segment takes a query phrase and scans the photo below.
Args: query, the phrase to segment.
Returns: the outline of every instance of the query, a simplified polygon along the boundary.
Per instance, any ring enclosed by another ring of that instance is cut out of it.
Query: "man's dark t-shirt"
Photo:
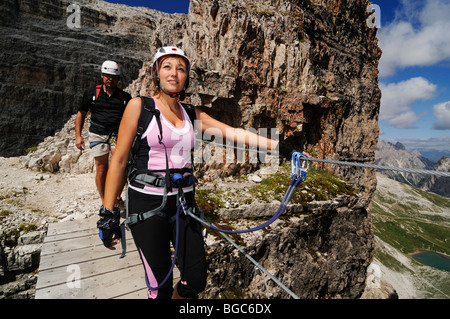
[[[131,96],[129,93],[122,91],[123,97],[123,104],[121,98],[119,88],[116,89],[114,93],[110,96],[102,89],[100,90],[98,98],[95,100],[96,92],[96,87],[92,87],[84,92],[82,103],[78,110],[87,112],[91,110],[91,119],[90,132],[102,135],[107,135],[113,133],[117,133],[123,113],[127,104],[131,100]]]

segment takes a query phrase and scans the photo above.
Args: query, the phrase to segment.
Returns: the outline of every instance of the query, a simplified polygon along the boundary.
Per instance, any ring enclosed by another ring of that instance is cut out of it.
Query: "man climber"
[[[95,181],[98,192],[103,203],[106,177],[109,164],[109,157],[114,151],[119,127],[126,105],[131,99],[131,95],[121,89],[117,86],[120,78],[120,72],[119,65],[113,61],[106,61],[102,64],[101,71],[102,84],[89,88],[85,92],[75,120],[76,147],[81,150],[84,150],[85,144],[82,134],[82,130],[87,113],[91,111],[91,123],[89,131],[89,146],[95,161],[96,174]],[[124,178],[121,191],[126,181]],[[117,198],[120,202],[120,192]]]

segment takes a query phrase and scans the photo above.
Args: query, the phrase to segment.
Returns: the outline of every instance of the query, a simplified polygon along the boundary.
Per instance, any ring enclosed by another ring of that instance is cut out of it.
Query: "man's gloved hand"
[[[100,218],[97,222],[97,228],[99,228],[99,235],[105,247],[112,249],[114,245],[118,243],[119,239],[121,238],[120,221],[120,211],[118,208],[114,208],[114,210],[110,210],[101,205],[99,212]]]

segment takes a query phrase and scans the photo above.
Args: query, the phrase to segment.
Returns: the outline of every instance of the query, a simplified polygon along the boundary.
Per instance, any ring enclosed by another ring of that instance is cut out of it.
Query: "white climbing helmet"
[[[190,64],[191,64],[189,59],[186,55],[184,51],[176,47],[172,46],[165,46],[167,47],[163,47],[159,48],[154,56],[153,61],[153,66],[152,64],[153,68],[155,65],[161,57],[168,55],[177,55],[182,57],[186,59],[187,63],[188,73],[186,74],[189,74],[190,68]]]
[[[106,61],[102,64],[101,71],[102,73],[107,74],[116,75],[120,75],[120,71],[119,66],[116,62],[112,61]]]

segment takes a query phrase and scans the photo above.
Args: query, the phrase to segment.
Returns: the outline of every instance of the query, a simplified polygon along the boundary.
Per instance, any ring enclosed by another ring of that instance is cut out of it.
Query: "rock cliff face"
[[[38,77],[43,73],[34,68],[32,74],[36,80],[24,84],[10,77],[24,68],[18,66],[9,74],[10,66],[2,65],[2,74],[8,73],[10,80],[1,84],[1,96],[7,96],[7,85],[23,86],[23,92],[35,92],[19,115],[12,111],[20,97],[6,101],[0,124],[19,128],[28,110],[36,110],[33,103],[43,91],[54,99],[40,104],[39,113],[34,113],[34,122],[44,110],[51,115],[28,131],[44,131],[42,123],[56,123],[52,129],[60,128],[75,110],[75,103],[62,112],[57,98],[58,94],[72,103],[72,97],[80,97],[85,86],[94,83],[97,75],[94,65],[100,64],[113,43],[122,44],[110,55],[126,65],[129,73],[122,80],[125,84],[136,79],[127,89],[134,95],[151,95],[149,67],[152,53],[161,45],[176,45],[185,49],[193,62],[190,87],[187,93],[187,101],[204,106],[207,112],[229,124],[245,128],[278,128],[281,139],[297,148],[308,150],[314,157],[374,163],[378,131],[379,95],[377,69],[381,52],[377,46],[376,31],[366,25],[368,0],[262,1],[191,0],[189,15],[168,15],[148,10],[109,5],[101,1],[80,1],[85,19],[80,30],[61,31],[55,24],[65,23],[67,2],[46,0],[36,4],[26,0],[9,2],[10,19],[3,22],[13,35],[2,35],[2,45],[6,45],[12,60],[20,58],[15,42],[19,40],[29,46],[35,60],[46,70],[57,63],[65,75],[56,79],[53,71],[48,73],[53,82]],[[258,261],[279,277],[302,298],[341,297],[354,298],[362,295],[367,267],[372,260],[373,238],[369,204],[376,187],[375,171],[368,169],[328,166],[328,170],[333,171],[352,184],[359,195],[342,202],[331,200],[325,208],[308,209],[266,232],[258,242],[247,242],[247,249]],[[247,261],[229,246],[219,245],[208,256],[211,274],[204,297],[217,297],[220,291],[240,289],[244,296],[261,297],[250,287],[263,287],[263,278],[253,273]],[[39,35],[33,34],[28,19],[50,31],[40,37],[56,38],[67,46],[56,53],[52,63],[43,63],[51,54],[43,54],[50,44],[37,45]],[[31,157],[38,167],[64,167],[69,170],[80,165],[67,165],[57,159],[50,165],[44,155],[27,156],[28,165]],[[229,174],[245,173],[254,168],[245,165]],[[282,291],[271,289],[271,297],[285,297]],[[25,27],[33,37],[18,32]],[[213,166],[208,169],[223,169],[223,165]],[[139,61],[145,62],[138,74]],[[93,55],[83,55],[86,49]],[[7,115],[15,120],[6,121]]]
[[[100,66],[104,60],[110,59],[122,64],[121,84],[124,88],[137,76],[143,61],[150,59],[149,43],[151,39],[148,35],[154,33],[157,25],[171,16],[167,14],[149,9],[140,9],[111,4],[101,1],[75,1],[80,7],[81,28],[76,28],[71,23],[70,16],[74,11],[68,10],[73,1],[47,0],[43,1],[23,0],[5,0],[0,5],[0,11],[3,17],[0,22],[2,30],[0,37],[0,96],[2,102],[0,108],[0,156],[22,155],[25,149],[36,145],[62,127],[79,106],[84,90],[90,86],[100,83]]]
[[[342,197],[336,200],[310,203],[303,211],[301,215],[285,213],[285,217],[263,231],[234,239],[260,264],[302,299],[333,298],[359,298],[365,289],[366,269],[373,253],[370,244],[372,237],[372,228],[371,221],[365,208],[366,203],[360,202],[356,198]],[[230,245],[219,243],[208,244],[209,273],[207,289],[202,296],[208,298],[230,298],[234,297],[253,298],[291,298],[288,294],[265,275],[259,272],[251,262]],[[242,222],[236,225],[236,229],[245,229],[256,225]],[[250,205],[249,209],[256,209]]]
[[[194,63],[188,99],[194,104],[212,107],[208,112],[234,126],[249,128],[278,128],[281,138],[297,148],[303,148],[322,158],[366,162],[374,162],[374,154],[378,137],[378,116],[380,93],[378,86],[378,62],[381,52],[377,45],[376,30],[368,27],[366,22],[368,1],[250,1],[192,0],[181,39],[164,41],[164,45],[174,44],[182,46]],[[375,179],[372,171],[340,167],[330,167],[350,181],[370,197],[375,189]],[[137,81],[131,85],[131,91],[145,95],[150,94],[149,85],[150,74],[147,63]]]
[[[171,15],[144,8],[135,8],[98,1],[79,1],[81,22],[80,29],[67,26],[69,1],[46,0],[37,2],[28,0],[10,1],[1,4],[0,9],[8,18],[1,21],[3,30],[0,41],[2,58],[0,64],[2,78],[0,93],[2,100],[0,120],[0,149],[3,156],[20,155],[28,146],[34,146],[63,126],[79,105],[84,89],[99,81],[99,65],[106,59],[114,59],[123,65],[122,83],[124,87],[137,78],[129,90],[134,94],[150,94],[148,63],[138,72],[144,61],[149,61],[156,48],[162,45],[178,45],[185,49],[194,63],[188,100],[195,104],[211,107],[210,113],[233,125],[248,128],[278,128],[281,138],[296,147],[306,149],[318,157],[373,163],[378,134],[378,114],[380,94],[377,83],[377,66],[381,53],[377,45],[376,29],[368,27],[366,9],[369,1],[250,1],[192,0],[189,15]],[[370,198],[375,188],[373,171],[342,167],[329,167],[349,180]]]

